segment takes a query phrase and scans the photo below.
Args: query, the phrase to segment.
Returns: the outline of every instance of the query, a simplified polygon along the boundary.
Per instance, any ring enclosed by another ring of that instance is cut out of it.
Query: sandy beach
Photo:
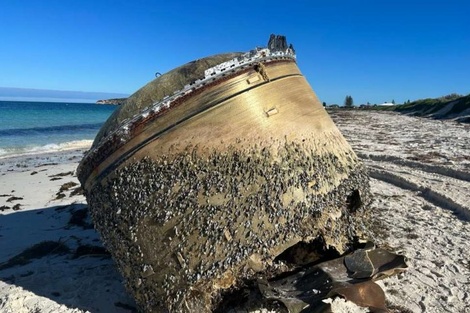
[[[75,174],[76,167],[86,148],[52,153],[0,159],[0,259],[0,312],[135,312],[134,302],[126,292],[120,276],[112,260],[105,250],[86,213],[86,202]],[[20,256],[10,262],[14,256]]]
[[[407,312],[470,312],[470,254],[468,247],[470,236],[470,125],[387,113],[354,110],[350,111],[339,110],[329,112],[338,127],[356,152],[364,161],[369,171],[374,199],[370,209],[374,221],[369,231],[371,239],[381,247],[406,256],[409,269],[404,273],[379,282],[385,291],[388,303],[399,311]],[[136,312],[135,304],[125,290],[122,279],[109,255],[103,247],[87,213],[87,206],[76,176],[76,168],[87,147],[52,153],[0,158],[0,312]],[[339,305],[335,312],[351,312],[359,310],[348,305]]]
[[[364,161],[371,177],[371,189],[375,197],[371,210],[377,226],[371,228],[371,235],[378,244],[407,257],[409,268],[405,273],[380,282],[390,302],[408,309],[412,312],[470,312],[470,253],[467,248],[470,237],[470,125],[401,115],[393,113],[382,113],[358,111],[338,111],[330,113],[336,124],[357,153]]]

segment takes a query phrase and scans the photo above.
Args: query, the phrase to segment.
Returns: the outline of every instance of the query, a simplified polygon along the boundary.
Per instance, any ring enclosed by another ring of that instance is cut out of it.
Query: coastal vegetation
[[[455,94],[451,94],[437,98],[432,98],[422,99],[411,102],[401,105],[397,105],[394,109],[394,111],[405,113],[417,113],[419,116],[421,112],[426,115],[436,113],[444,109],[449,109],[445,111],[448,114],[456,114],[460,113],[465,110],[470,109],[470,94],[466,96]]]
[[[392,103],[385,105],[362,105],[354,107],[346,104],[346,99],[344,108],[352,108],[365,110],[384,111],[391,111],[413,116],[419,116],[437,119],[452,119],[459,122],[470,123],[470,94],[465,96],[453,93],[448,95],[437,98],[429,98],[410,101],[409,100],[402,104],[396,104]],[[338,108],[338,106],[331,106],[328,108]]]

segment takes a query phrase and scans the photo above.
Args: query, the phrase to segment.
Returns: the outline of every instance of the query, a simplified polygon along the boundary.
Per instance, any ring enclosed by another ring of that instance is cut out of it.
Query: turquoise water
[[[89,144],[94,138],[102,125],[116,108],[116,106],[100,105],[88,103],[68,103],[0,101],[0,157],[8,155],[47,151]]]

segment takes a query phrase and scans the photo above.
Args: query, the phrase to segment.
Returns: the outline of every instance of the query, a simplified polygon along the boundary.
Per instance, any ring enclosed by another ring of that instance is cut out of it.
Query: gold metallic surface
[[[188,99],[184,104],[170,111],[165,115],[158,118],[158,122],[151,124],[124,146],[116,151],[102,163],[97,166],[92,175],[88,177],[86,184],[88,187],[97,175],[128,152],[140,147],[143,141],[156,136],[159,153],[168,151],[170,145],[174,150],[178,146],[195,145],[202,144],[207,147],[219,144],[217,138],[223,138],[224,144],[234,143],[237,138],[256,140],[261,145],[267,140],[266,145],[271,146],[270,138],[276,133],[276,137],[289,139],[314,136],[322,144],[317,147],[319,155],[322,150],[331,151],[323,143],[331,143],[336,149],[345,145],[350,151],[350,148],[324,109],[313,91],[301,74],[294,62],[277,62],[265,66],[266,73],[270,78],[270,83],[258,78],[259,74],[254,69],[230,79],[220,84],[210,87],[202,93]],[[253,133],[251,127],[254,123],[259,129]],[[184,121],[180,126],[179,121],[186,119],[189,115],[189,120]],[[331,141],[327,137],[338,137]],[[273,111],[280,115],[273,117]],[[170,128],[177,123],[178,127]]]

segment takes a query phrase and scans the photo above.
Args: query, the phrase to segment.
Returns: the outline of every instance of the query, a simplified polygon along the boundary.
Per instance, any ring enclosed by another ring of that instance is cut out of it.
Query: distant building
[[[395,106],[395,104],[393,103],[388,102],[380,104],[377,106]]]

